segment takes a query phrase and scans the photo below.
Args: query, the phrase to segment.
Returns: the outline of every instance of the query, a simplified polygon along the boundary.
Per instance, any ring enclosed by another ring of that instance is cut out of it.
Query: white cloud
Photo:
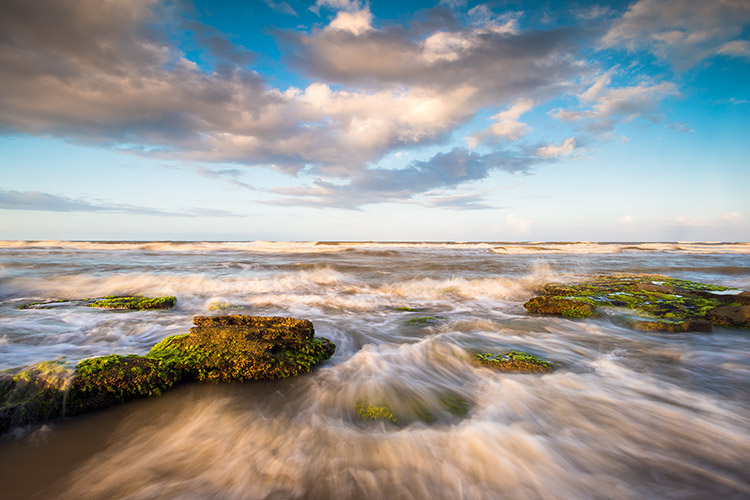
[[[526,124],[518,121],[521,115],[531,110],[535,104],[532,99],[522,98],[508,109],[498,113],[492,117],[496,121],[488,129],[493,135],[511,140],[517,140],[530,132],[531,128]]]
[[[372,15],[368,8],[352,12],[346,11],[340,11],[337,15],[331,22],[326,29],[329,30],[336,30],[348,32],[356,35],[360,35],[368,31],[372,31]]]
[[[564,156],[569,156],[575,149],[576,142],[574,137],[570,137],[565,139],[564,139],[560,145],[551,144],[541,147],[536,150],[536,155],[544,159],[549,159],[558,158]]]
[[[627,215],[629,216],[624,216],[620,218],[617,222],[620,224],[625,225],[631,225],[635,224],[635,219],[631,216]]]
[[[723,220],[732,223],[741,223],[745,221],[745,215],[737,211],[733,211],[733,212],[722,214],[721,217]]]
[[[533,129],[525,123],[518,121],[520,116],[532,109],[535,104],[534,99],[524,98],[518,100],[511,106],[507,109],[496,114],[491,118],[495,121],[484,130],[470,136],[465,139],[470,148],[476,148],[482,141],[491,142],[495,142],[500,138],[512,141],[520,139],[529,133]]]
[[[734,40],[725,44],[717,51],[719,54],[731,56],[750,57],[750,43],[746,40]]]
[[[506,225],[510,227],[514,231],[518,233],[528,233],[533,223],[532,220],[523,218],[518,216],[514,213],[510,213],[506,218]]]
[[[703,221],[699,219],[693,217],[689,217],[684,215],[679,215],[672,220],[672,224],[680,226],[699,226],[703,225]]]
[[[552,115],[569,122],[582,122],[590,129],[600,132],[609,132],[615,127],[615,118],[628,121],[638,118],[644,118],[654,122],[659,121],[659,116],[655,113],[660,102],[667,97],[680,95],[677,86],[671,82],[664,82],[657,84],[642,83],[634,86],[620,87],[613,88],[608,86],[613,75],[609,72],[600,77],[586,90],[577,97],[585,109],[579,110],[569,110],[557,109],[552,111]]]

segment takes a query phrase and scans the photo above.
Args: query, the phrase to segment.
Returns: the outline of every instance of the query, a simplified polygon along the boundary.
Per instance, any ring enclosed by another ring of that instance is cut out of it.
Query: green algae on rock
[[[61,360],[43,362],[30,367],[14,376],[8,375],[0,375],[0,434],[12,427],[50,420],[63,416],[66,392],[69,387],[73,377],[73,371]]]
[[[374,405],[363,402],[358,402],[355,406],[355,410],[358,416],[363,420],[376,421],[389,421],[393,423],[398,423],[398,420],[391,410],[386,405]]]
[[[168,337],[153,347],[146,357],[171,362],[188,380],[205,381],[233,381],[284,378],[310,371],[317,364],[330,358],[335,350],[335,345],[326,339],[315,337],[311,321],[280,317],[260,317],[240,315],[207,317],[201,316],[194,317],[194,327],[186,334]]]
[[[107,296],[89,301],[88,306],[93,307],[109,309],[124,309],[139,310],[168,309],[174,307],[176,303],[176,297],[170,296],[153,298],[138,296]]]
[[[498,354],[482,353],[475,353],[475,357],[480,364],[504,371],[525,373],[546,372],[553,370],[553,365],[549,362],[525,352],[512,350],[513,351],[502,352]]]
[[[439,318],[431,316],[427,316],[423,317],[418,317],[412,318],[406,321],[406,325],[412,326],[429,325],[437,322]]]
[[[179,383],[198,381],[244,381],[290,377],[310,371],[314,366],[330,358],[336,346],[327,339],[315,336],[311,321],[280,317],[235,316],[194,317],[195,326],[186,334],[168,337],[156,344],[146,356],[116,354],[82,360],[71,370],[62,362],[41,363],[15,376],[0,376],[0,433],[16,426],[43,422],[62,416],[83,413],[137,398],[157,395]]]
[[[523,305],[529,312],[541,314],[554,314],[569,318],[583,318],[596,315],[599,307],[622,308],[632,310],[640,318],[629,320],[630,326],[636,329],[648,331],[682,332],[689,331],[711,331],[711,324],[733,327],[750,328],[750,294],[726,287],[677,279],[661,275],[633,274],[598,275],[580,284],[548,284],[543,287],[543,295],[531,299]]]
[[[23,304],[18,306],[18,309],[50,309],[58,306],[67,304],[72,305],[81,305],[91,307],[107,309],[146,310],[165,309],[169,309],[175,306],[177,300],[175,296],[155,297],[155,298],[140,296],[123,296],[111,295],[103,297],[91,299],[57,299],[45,301],[40,301]]]

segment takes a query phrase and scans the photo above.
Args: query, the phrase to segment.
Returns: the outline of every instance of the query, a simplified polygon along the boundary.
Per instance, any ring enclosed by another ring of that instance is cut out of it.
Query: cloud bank
[[[367,2],[352,0],[318,0],[308,6],[321,20],[315,28],[276,31],[284,62],[302,74],[300,87],[276,88],[251,67],[259,57],[216,29],[191,18],[184,4],[142,0],[109,3],[96,0],[6,0],[0,22],[0,131],[7,134],[50,135],[86,144],[103,145],[140,154],[192,162],[223,163],[271,168],[314,181],[302,186],[275,189],[279,203],[358,207],[364,204],[413,199],[485,180],[494,172],[529,173],[537,166],[573,155],[578,140],[569,133],[550,139],[530,138],[535,128],[521,118],[559,96],[574,96],[577,104],[555,109],[550,116],[589,133],[606,134],[625,121],[644,118],[658,123],[662,100],[681,95],[677,84],[664,80],[613,83],[620,71],[593,60],[581,48],[599,41],[600,50],[646,50],[684,67],[711,56],[748,57],[748,42],[738,38],[750,18],[748,3],[735,0],[639,0],[620,13],[608,7],[581,9],[574,15],[595,27],[586,29],[562,25],[541,29],[524,28],[522,11],[498,14],[485,4],[470,7],[464,0],[447,0],[401,24],[378,23]],[[384,169],[380,161],[395,151],[443,146],[443,152],[396,169]],[[483,112],[490,123],[465,137],[469,149],[457,147],[456,130],[469,125]],[[210,63],[192,60],[180,48],[179,39],[187,36],[210,55]],[[268,8],[294,18],[311,14],[284,0],[263,0]],[[445,203],[485,206],[480,200],[462,195],[434,195]],[[86,201],[38,199],[39,205],[86,209]],[[242,187],[235,174],[213,176]]]

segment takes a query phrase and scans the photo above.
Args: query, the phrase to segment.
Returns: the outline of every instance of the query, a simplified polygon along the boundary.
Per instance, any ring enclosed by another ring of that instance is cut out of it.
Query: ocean
[[[750,499],[750,331],[715,327],[714,332],[669,334],[633,331],[607,317],[577,320],[529,315],[521,305],[546,281],[574,282],[596,273],[650,273],[750,290],[750,244],[702,242],[642,243],[487,242],[483,243],[277,242],[8,242],[0,242],[0,372],[13,373],[32,363],[61,358],[71,364],[88,357],[116,353],[144,354],[165,336],[188,332],[194,315],[243,314],[311,319],[317,334],[336,343],[335,356],[306,375],[275,381],[180,386],[156,397],[13,432],[0,438],[1,498],[138,499],[164,498],[197,499],[662,499]],[[112,294],[176,295],[177,307],[166,311],[112,311],[61,304],[49,309],[17,309],[30,301],[99,297]],[[553,362],[556,370],[545,374],[503,373],[475,364],[473,353],[523,350]],[[399,417],[397,422],[360,420],[354,408],[360,402],[387,406]],[[451,411],[444,401],[456,401],[463,411]]]

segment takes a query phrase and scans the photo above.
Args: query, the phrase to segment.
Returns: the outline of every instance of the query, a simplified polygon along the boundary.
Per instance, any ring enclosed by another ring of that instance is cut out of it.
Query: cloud
[[[514,231],[518,233],[528,233],[533,223],[532,220],[523,218],[518,216],[514,213],[510,213],[506,218],[506,225],[510,227]]]
[[[18,191],[0,189],[0,209],[11,210],[66,212],[88,212],[121,213],[140,215],[184,217],[196,216],[201,217],[235,217],[241,215],[236,213],[224,210],[201,208],[192,208],[180,211],[170,211],[124,204],[98,203],[42,192]]]
[[[493,21],[478,26],[456,27],[447,19],[442,25],[432,26],[426,33],[419,24],[408,28],[395,25],[379,29],[344,30],[327,28],[310,33],[286,32],[282,35],[288,47],[290,63],[306,71],[311,77],[330,82],[381,87],[389,86],[419,88],[441,92],[462,87],[472,89],[472,98],[466,102],[470,114],[486,104],[502,105],[520,97],[532,98],[536,95],[551,95],[568,85],[568,80],[587,72],[576,62],[572,30],[561,30],[518,32],[507,21],[501,24]]]
[[[442,191],[437,191],[426,196],[426,200],[422,203],[428,207],[464,210],[483,210],[500,208],[495,206],[488,204],[483,194],[470,193],[446,194]]]
[[[533,130],[526,124],[518,121],[521,115],[531,110],[535,104],[534,100],[526,98],[521,98],[506,110],[498,113],[491,118],[495,121],[488,128],[468,138],[469,143],[471,147],[476,147],[480,142],[487,141],[492,142],[500,138],[512,141],[520,139]]]
[[[573,14],[579,19],[586,21],[590,21],[602,18],[610,17],[613,13],[613,9],[607,6],[604,6],[597,4],[583,8],[573,9]]]
[[[322,207],[354,208],[370,204],[388,202],[404,202],[422,194],[430,195],[431,191],[450,189],[469,183],[484,179],[493,171],[497,170],[512,173],[526,173],[538,160],[521,152],[497,151],[486,154],[479,154],[463,148],[455,148],[449,152],[437,154],[425,161],[413,161],[404,168],[396,169],[371,168],[355,174],[346,183],[334,183],[319,179],[307,186],[272,189],[272,192],[283,197],[268,203],[280,205],[308,205]]]
[[[312,9],[326,9],[326,25],[307,31],[279,31],[278,40],[294,68],[301,68],[310,82],[302,88],[276,89],[250,67],[255,55],[212,27],[190,20],[182,2],[70,0],[66,2],[6,0],[0,24],[0,132],[60,137],[81,143],[101,145],[159,158],[271,168],[315,182],[295,188],[278,189],[279,203],[317,203],[332,206],[359,206],[385,200],[410,200],[438,189],[451,189],[483,179],[492,171],[529,172],[532,166],[573,154],[575,139],[508,150],[498,148],[499,140],[519,140],[532,130],[519,118],[537,104],[577,88],[579,80],[592,80],[598,67],[585,63],[579,54],[581,37],[592,36],[573,29],[520,30],[518,12],[497,16],[485,5],[476,6],[459,19],[444,6],[424,11],[411,25],[376,23],[366,2],[347,0],[317,0]],[[611,77],[604,75],[579,96],[578,109],[557,111],[556,117],[610,131],[618,120],[640,116],[656,120],[659,100],[678,93],[673,83],[610,87]],[[488,144],[481,154],[458,148],[396,170],[377,168],[378,161],[395,152],[450,142],[453,133],[485,109],[500,109],[487,129],[469,140]],[[208,57],[199,64],[182,51],[177,41],[188,35]],[[254,190],[232,170],[206,171],[197,173]],[[288,1],[266,0],[267,6],[292,14]]]
[[[623,16],[616,20],[602,39],[603,46],[608,47],[623,45],[629,49],[646,48],[661,58],[670,60],[679,68],[687,68],[707,57],[717,53],[729,43],[733,43],[735,38],[741,35],[744,27],[750,22],[750,3],[740,0],[640,0],[630,6]]]
[[[263,0],[266,5],[270,8],[278,12],[298,17],[297,13],[291,6],[287,1],[283,0],[279,1],[269,0]]]
[[[657,84],[643,83],[637,85],[621,87],[609,87],[613,72],[607,72],[596,79],[592,85],[578,96],[582,109],[557,109],[552,111],[553,116],[572,123],[579,122],[592,132],[608,132],[614,129],[617,123],[642,118],[655,122],[659,121],[660,117],[657,113],[658,106],[663,99],[672,96],[680,96],[676,85],[671,82],[662,82]]]
[[[732,223],[741,223],[745,221],[745,215],[737,211],[732,211],[734,212],[726,213],[721,215],[722,220]]]
[[[362,2],[358,0],[316,0],[315,4],[309,9],[318,14],[321,8],[327,8],[339,11],[353,11],[362,10]]]
[[[449,7],[454,9],[464,7],[467,5],[468,0],[440,0],[440,5],[445,5]]]
[[[634,225],[635,223],[635,219],[631,216],[624,216],[617,220],[618,224],[627,225]]]
[[[288,34],[310,72],[328,81],[351,80],[354,84],[333,89],[329,83],[315,82],[302,89],[279,90],[268,86],[261,76],[243,66],[247,53],[235,48],[214,29],[184,20],[178,5],[139,0],[128,3],[75,0],[68,2],[7,0],[0,22],[0,83],[0,129],[11,132],[53,135],[85,143],[105,145],[156,157],[205,162],[231,162],[268,167],[295,174],[303,170],[320,175],[345,177],[367,168],[391,152],[408,146],[433,144],[444,139],[488,103],[498,106],[521,95],[552,95],[581,71],[572,54],[571,34],[564,31],[513,33],[501,25],[491,24],[443,31],[434,25],[413,27],[412,32],[393,25],[383,30],[369,29],[368,11],[355,2],[320,2],[316,5],[340,9],[330,25],[311,34]],[[192,30],[196,39],[218,60],[213,68],[202,68],[185,56],[171,41],[174,27]]]
[[[564,139],[560,145],[550,144],[541,147],[536,150],[536,153],[540,158],[547,159],[557,158],[570,155],[574,151],[576,144],[575,137],[570,137],[565,139]]]
[[[341,10],[326,28],[326,30],[331,31],[346,32],[358,36],[373,30],[372,23],[372,15],[368,8],[367,9],[351,12]]]
[[[716,53],[729,56],[746,57],[750,57],[750,43],[746,40],[735,40],[730,42],[725,43]]]

